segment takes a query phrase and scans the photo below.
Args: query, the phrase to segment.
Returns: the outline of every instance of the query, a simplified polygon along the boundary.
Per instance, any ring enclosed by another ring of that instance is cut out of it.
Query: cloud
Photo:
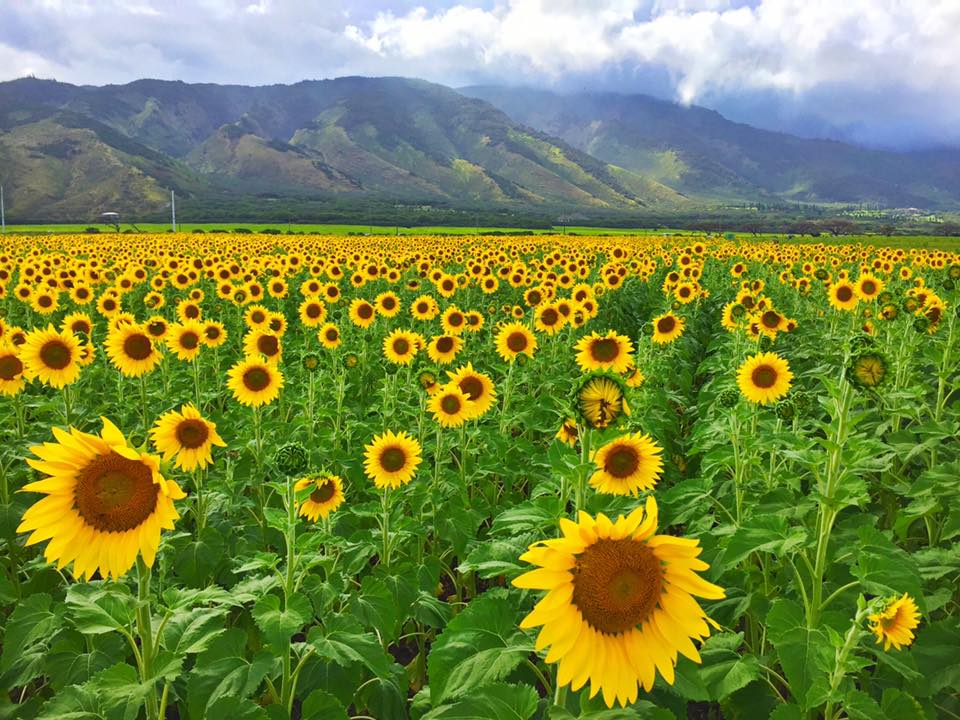
[[[564,89],[598,88],[665,95],[680,102],[705,104],[743,121],[801,132],[846,135],[869,142],[900,144],[960,143],[960,54],[955,50],[960,0],[555,0],[391,0],[302,2],[271,0],[0,0],[0,81],[30,73],[71,82],[97,84],[151,77],[191,81],[261,84],[349,74],[410,75],[453,85],[487,82],[536,85]]]

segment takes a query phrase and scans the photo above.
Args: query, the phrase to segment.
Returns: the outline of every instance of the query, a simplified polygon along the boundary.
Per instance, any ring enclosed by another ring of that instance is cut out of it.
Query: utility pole
[[[0,231],[2,234],[6,234],[5,221],[4,190],[2,185],[0,185]]]
[[[171,200],[172,222],[172,231],[175,233],[177,230],[176,217],[175,196],[175,192],[171,189]]]

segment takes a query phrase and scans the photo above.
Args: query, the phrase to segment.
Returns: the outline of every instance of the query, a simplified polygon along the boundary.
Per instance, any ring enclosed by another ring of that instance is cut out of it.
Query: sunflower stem
[[[288,611],[290,601],[296,590],[296,508],[295,485],[292,479],[287,478],[286,485],[287,526],[285,536],[287,553],[286,562],[286,570],[284,580],[284,612]],[[288,715],[291,713],[295,684],[295,680],[291,672],[292,658],[292,648],[288,643],[283,658],[283,664],[281,690],[281,701]]]
[[[159,714],[155,680],[153,676],[154,642],[151,624],[150,590],[151,571],[139,554],[137,559],[138,575],[138,601],[136,615],[138,636],[140,641],[141,655],[141,683],[150,685],[145,700],[145,708],[147,720],[158,720]]]
[[[66,427],[69,429],[72,423],[72,403],[70,395],[70,390],[68,385],[65,385],[62,389],[62,394],[64,409],[64,419]]]
[[[830,688],[829,697],[834,697],[846,673],[846,661],[850,652],[858,643],[862,634],[860,625],[868,609],[864,607],[858,611],[847,632],[843,646],[835,651],[835,665],[830,677]],[[840,714],[835,709],[835,704],[832,700],[828,700],[824,709],[823,720],[836,720]]]
[[[389,568],[390,564],[389,520],[389,515],[390,511],[389,504],[389,490],[384,486],[382,494],[382,519],[381,523],[382,533],[382,561],[385,568]]]
[[[144,436],[145,442],[148,440],[150,427],[149,422],[149,414],[147,394],[146,381],[145,375],[139,375],[139,382],[140,406],[144,429]]]
[[[201,402],[200,385],[199,360],[199,355],[191,361],[194,386],[195,400],[198,411],[202,408]]]
[[[511,360],[508,370],[505,382],[505,386],[501,411],[499,432],[502,436],[505,433],[507,421],[507,413],[511,396],[513,375],[514,369],[516,362]]]

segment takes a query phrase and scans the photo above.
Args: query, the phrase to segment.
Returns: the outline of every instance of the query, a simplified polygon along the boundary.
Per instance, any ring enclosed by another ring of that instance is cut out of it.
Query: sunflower
[[[864,302],[872,302],[883,290],[885,286],[883,281],[871,273],[863,273],[858,278],[855,289],[857,297]]]
[[[621,414],[629,416],[630,410],[624,395],[624,389],[619,380],[605,375],[593,375],[586,378],[580,386],[577,392],[577,398],[578,408],[583,418],[589,426],[598,429],[607,427]]]
[[[743,395],[750,401],[764,405],[778,400],[789,392],[793,375],[786,360],[774,353],[767,352],[754,355],[747,359],[740,367],[737,374],[737,381]]]
[[[609,370],[616,373],[623,373],[633,365],[632,355],[633,345],[630,339],[611,330],[604,335],[595,332],[580,339],[574,348],[578,351],[576,361],[584,372],[589,372],[595,370]]]
[[[24,371],[24,365],[20,358],[18,348],[6,340],[1,340],[0,345],[0,395],[14,396],[21,391],[25,383],[23,375]]]
[[[447,428],[458,427],[477,414],[473,403],[465,392],[452,381],[431,396],[427,406],[440,426]]]
[[[93,329],[93,323],[90,317],[86,313],[80,312],[74,312],[65,316],[61,323],[61,330],[72,332],[78,336],[91,336]]]
[[[647,435],[635,433],[622,436],[602,446],[594,455],[593,460],[597,468],[589,480],[590,485],[600,492],[617,495],[629,495],[636,496],[640,490],[651,490],[659,479],[663,466],[660,454],[663,450]]]
[[[548,592],[520,624],[521,629],[541,627],[535,646],[538,651],[551,646],[545,661],[559,664],[556,684],[578,690],[590,680],[592,697],[600,692],[607,707],[628,705],[637,699],[639,686],[651,691],[657,673],[673,685],[678,652],[698,664],[701,660],[693,640],[701,641],[710,634],[709,620],[693,596],[716,600],[725,597],[724,590],[696,575],[710,567],[698,558],[702,550],[697,540],[666,535],[654,535],[657,525],[657,504],[650,496],[645,505],[614,521],[599,513],[595,518],[581,511],[578,523],[561,518],[562,537],[535,543],[519,558],[539,567],[512,580],[516,587]]]
[[[512,362],[518,355],[525,354],[532,358],[537,346],[536,336],[524,325],[517,323],[507,323],[501,327],[496,336],[496,348],[499,355],[508,362]]]
[[[108,332],[105,344],[106,353],[112,362],[123,375],[129,377],[139,377],[152,371],[160,361],[162,356],[155,346],[151,337],[143,327],[135,324],[112,329]]]
[[[57,332],[51,324],[45,329],[36,329],[27,334],[25,341],[19,350],[20,358],[24,365],[24,373],[28,379],[38,379],[43,383],[59,389],[74,382],[78,379],[81,367],[80,363],[81,345],[77,337],[71,332]]]
[[[385,317],[393,317],[399,313],[402,308],[400,301],[395,293],[389,291],[379,294],[375,299],[375,304],[377,313]]]
[[[176,467],[189,472],[198,467],[202,469],[212,462],[212,445],[225,447],[225,443],[217,433],[215,424],[203,418],[191,402],[181,407],[180,412],[170,411],[162,415],[156,422],[150,432],[153,443],[158,452],[163,453],[165,461],[175,457]]]
[[[554,335],[559,332],[562,328],[566,321],[565,317],[559,311],[554,303],[538,306],[535,315],[534,323],[536,329],[549,335]]]
[[[246,335],[244,339],[244,351],[249,357],[258,354],[262,356],[271,363],[276,364],[281,360],[283,351],[282,342],[281,338],[276,334],[259,330],[253,330]]]
[[[53,427],[57,443],[47,443],[30,448],[38,459],[27,459],[28,465],[50,477],[26,485],[22,490],[47,494],[25,512],[16,532],[31,532],[26,545],[50,539],[44,553],[48,562],[57,562],[58,570],[73,561],[73,575],[89,579],[99,570],[100,574],[118,579],[131,568],[140,553],[147,567],[152,567],[159,544],[161,529],[174,529],[173,521],[180,517],[172,502],[186,496],[176,483],[160,475],[160,457],[140,452],[129,446],[123,434],[105,417],[100,437],[72,429],[68,432]]]
[[[442,313],[441,321],[444,332],[449,335],[460,335],[466,328],[466,315],[455,305],[451,305]]]
[[[334,349],[340,346],[341,342],[341,338],[339,328],[334,323],[328,322],[321,327],[317,335],[318,339],[325,349]]]
[[[395,330],[383,340],[383,348],[384,356],[391,362],[397,364],[407,365],[411,363],[416,355],[418,350],[417,340],[412,333],[402,330]]]
[[[463,341],[460,337],[451,335],[443,335],[433,338],[428,344],[427,349],[428,355],[433,362],[440,364],[450,364],[459,352],[463,345]]]
[[[51,314],[57,310],[59,306],[59,293],[42,290],[32,295],[30,302],[31,309],[36,312],[43,315],[47,315]]]
[[[277,397],[284,382],[283,375],[277,367],[257,357],[247,357],[237,362],[228,372],[228,386],[232,391],[235,398],[242,404],[253,407],[271,403]]]
[[[431,396],[435,395],[441,390],[441,386],[437,378],[435,373],[429,370],[423,370],[418,377],[418,381],[421,387]]]
[[[882,384],[888,375],[888,363],[883,354],[877,351],[867,350],[855,356],[851,362],[848,372],[848,376],[853,384],[863,387],[876,387]]]
[[[376,320],[376,310],[373,305],[361,298],[356,298],[351,303],[349,310],[349,317],[352,322],[359,327],[366,329]]]
[[[572,447],[575,446],[579,436],[579,433],[576,420],[573,418],[567,418],[562,424],[555,437],[564,443]]]
[[[269,311],[264,306],[257,304],[249,305],[244,314],[244,321],[249,327],[254,328],[264,327],[269,320]]]
[[[838,310],[850,311],[854,309],[858,303],[858,299],[855,286],[847,280],[842,280],[831,285],[828,291],[828,299],[831,306]]]
[[[490,409],[497,397],[492,380],[485,374],[474,370],[471,362],[455,371],[447,373],[452,383],[456,384],[462,392],[466,394],[472,404],[470,408],[472,412],[469,419],[481,416]]]
[[[387,431],[375,437],[371,443],[365,446],[365,473],[379,489],[390,488],[396,489],[413,479],[417,467],[421,462],[421,445],[404,431],[396,434],[391,431]]]
[[[903,646],[909,646],[914,640],[913,630],[919,625],[919,613],[916,602],[905,592],[902,597],[891,598],[884,609],[878,613],[869,615],[868,620],[871,626],[871,630],[877,637],[877,644],[883,643],[885,652],[893,645],[898,651]]]
[[[197,322],[191,321],[186,323],[171,325],[165,338],[168,347],[180,360],[193,361],[199,354],[202,346],[203,336],[203,327]]]
[[[294,487],[296,493],[311,489],[309,496],[299,504],[299,514],[314,523],[318,518],[326,520],[329,515],[340,507],[344,501],[343,482],[339,476],[326,474],[322,474],[297,480]]]
[[[299,305],[299,316],[302,324],[306,327],[316,327],[322,324],[326,320],[327,310],[325,304],[320,300],[313,298],[307,298]]]
[[[652,323],[653,329],[652,342],[659,344],[668,344],[672,342],[682,335],[685,323],[684,319],[676,316],[672,312],[668,312],[653,319]]]
[[[416,320],[423,321],[429,321],[436,317],[439,312],[439,307],[433,297],[429,295],[421,295],[414,300],[410,307],[411,314]]]
[[[222,322],[212,320],[208,320],[203,323],[203,341],[206,346],[212,348],[221,346],[227,341],[227,332]]]

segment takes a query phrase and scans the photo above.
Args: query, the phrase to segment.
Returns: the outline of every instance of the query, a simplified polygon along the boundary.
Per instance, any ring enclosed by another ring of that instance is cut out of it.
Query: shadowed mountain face
[[[0,83],[0,180],[8,186],[11,214],[67,220],[109,206],[121,207],[128,213],[150,212],[162,207],[170,188],[192,198],[269,197],[368,197],[408,203],[439,203],[449,207],[503,206],[508,207],[579,208],[611,212],[680,205],[688,201],[670,188],[590,155],[514,121],[488,103],[427,82],[393,78],[344,78],[265,87],[202,85],[146,80],[120,86],[82,87],[31,79]]]
[[[243,201],[380,202],[453,208],[537,209],[554,215],[584,213],[624,217],[634,213],[686,211],[716,202],[774,200],[960,208],[960,152],[894,153],[758,130],[697,107],[686,108],[643,96],[592,94],[564,96],[543,92],[496,87],[472,87],[459,92],[416,79],[351,77],[284,85],[252,87],[143,80],[120,86],[89,87],[32,79],[0,83],[0,180],[6,187],[10,216],[40,220],[87,220],[106,208],[134,216],[161,211],[172,188],[196,206],[236,207]]]
[[[696,106],[686,107],[642,95],[596,94],[587,93],[563,95],[533,90],[492,86],[463,88],[459,92],[490,102],[515,120],[557,137],[603,161],[614,163],[690,196],[719,200],[776,198],[807,202],[834,203],[879,203],[883,205],[955,209],[960,205],[960,150],[902,153],[870,149],[834,141],[802,139],[729,121],[717,112]]]

